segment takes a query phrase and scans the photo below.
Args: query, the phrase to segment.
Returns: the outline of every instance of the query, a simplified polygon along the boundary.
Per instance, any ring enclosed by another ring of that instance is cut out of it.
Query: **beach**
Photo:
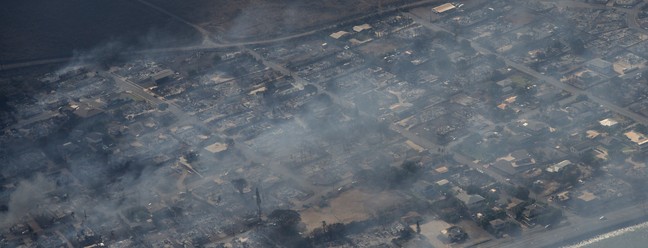
[[[593,248],[616,247],[636,248],[642,247],[646,247],[648,239],[648,221],[643,223],[623,228],[599,235],[596,236],[590,239],[585,240],[569,246],[565,246],[565,248]]]
[[[606,212],[606,219],[600,219],[599,216],[581,217],[573,215],[569,216],[569,222],[564,225],[553,228],[546,229],[542,228],[535,228],[526,232],[520,237],[499,240],[481,245],[480,247],[506,248],[507,247],[515,248],[520,247],[582,247],[587,248],[600,246],[584,246],[588,244],[594,245],[594,239],[599,240],[611,239],[605,242],[613,242],[612,237],[616,237],[621,234],[630,233],[631,230],[645,230],[644,226],[634,227],[648,221],[644,208],[637,205]],[[619,247],[647,247],[646,246],[621,246]],[[637,245],[643,243],[641,239]],[[608,245],[599,247],[610,247]]]

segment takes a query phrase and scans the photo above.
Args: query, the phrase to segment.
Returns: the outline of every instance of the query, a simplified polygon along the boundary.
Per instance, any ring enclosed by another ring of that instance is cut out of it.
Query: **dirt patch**
[[[374,57],[378,57],[389,52],[391,52],[395,50],[398,46],[388,41],[382,40],[379,40],[372,42],[359,48],[359,50],[363,53],[370,55]]]
[[[505,18],[505,19],[513,24],[513,25],[518,27],[523,26],[530,23],[535,19],[535,15],[526,10],[522,8],[516,8],[516,10],[511,12],[513,13],[512,14],[506,17]]]
[[[349,223],[353,221],[360,221],[369,219],[382,209],[395,205],[403,199],[395,193],[387,191],[378,193],[369,193],[354,189],[343,193],[330,201],[330,206],[323,208],[313,208],[307,209],[301,212],[302,222],[306,224],[308,232],[322,225],[322,221],[329,223]]]

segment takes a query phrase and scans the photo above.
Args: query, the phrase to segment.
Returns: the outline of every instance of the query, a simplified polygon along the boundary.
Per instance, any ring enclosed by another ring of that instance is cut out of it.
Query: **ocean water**
[[[0,63],[9,63],[23,61],[71,56],[75,53],[90,50],[110,42],[121,42],[125,47],[154,46],[177,46],[193,44],[200,41],[201,35],[190,27],[176,20],[135,1],[127,0],[65,0],[61,1],[43,0],[16,0],[12,1],[1,1],[0,14]]]
[[[644,248],[648,247],[648,222],[624,228],[603,234],[597,236],[570,246],[564,248],[605,248],[612,247],[635,248]]]

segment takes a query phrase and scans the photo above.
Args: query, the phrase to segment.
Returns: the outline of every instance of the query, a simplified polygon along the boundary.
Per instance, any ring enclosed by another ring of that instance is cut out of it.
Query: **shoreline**
[[[548,230],[540,230],[542,229],[533,230],[525,235],[516,238],[505,240],[495,240],[484,245],[483,247],[500,248],[539,247],[570,247],[597,237],[601,235],[648,222],[648,215],[644,209],[636,205],[604,213],[607,219],[603,221],[596,217],[586,218],[581,217],[573,220],[567,225]]]
[[[644,215],[639,218],[623,221],[614,224],[608,225],[592,231],[592,232],[568,239],[551,244],[544,247],[557,247],[555,246],[566,248],[577,248],[584,247],[591,244],[610,238],[616,237],[633,231],[640,228],[648,228],[648,215]]]

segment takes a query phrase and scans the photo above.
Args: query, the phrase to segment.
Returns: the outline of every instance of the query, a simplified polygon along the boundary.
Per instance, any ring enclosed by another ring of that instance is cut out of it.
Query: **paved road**
[[[192,23],[156,5],[145,0],[136,0],[139,2],[147,6],[172,18],[193,28],[197,31],[200,32],[203,37],[203,40],[202,44],[207,45],[213,45],[217,44],[213,42],[211,38],[211,33],[205,29],[198,25]]]
[[[169,106],[167,110],[173,114],[178,118],[179,122],[174,125],[178,126],[190,124],[198,126],[206,130],[212,130],[201,121],[194,116],[188,114],[173,102],[167,101],[155,96],[153,93],[147,91],[142,87],[126,79],[112,73],[104,73],[102,75],[113,78],[119,87],[130,94],[137,96],[156,106],[162,103],[167,103]],[[314,191],[318,189],[311,184],[306,182],[302,178],[297,175],[290,169],[278,163],[268,163],[267,159],[259,155],[243,142],[235,139],[235,147],[239,149],[248,159],[259,164],[270,165],[274,171],[285,178],[290,178],[302,188],[306,190]],[[214,134],[222,138],[228,137],[224,134],[214,132]]]
[[[39,114],[29,118],[20,120],[16,123],[3,129],[5,131],[24,126],[28,125],[41,121],[50,119],[57,116],[62,115],[57,111],[44,111],[46,112],[42,112]]]
[[[245,41],[231,42],[225,41],[214,34],[198,25],[188,21],[156,5],[144,0],[137,0],[147,6],[187,25],[199,31],[203,36],[203,41],[201,45],[197,45],[165,48],[153,49],[145,49],[137,51],[125,53],[125,55],[134,54],[152,54],[159,53],[182,52],[216,49],[238,48],[242,46],[255,45],[263,45],[276,43],[300,38],[316,34],[316,33],[330,30],[339,26],[339,23],[328,25],[299,33],[273,38]],[[42,59],[17,63],[5,64],[0,64],[0,71],[42,65],[71,62],[75,58],[69,57],[70,58]],[[353,23],[377,14],[391,12],[403,9],[407,9],[416,7],[435,2],[439,0],[424,0],[413,3],[392,7],[353,18],[343,21],[343,23]],[[92,57],[88,57],[90,60]]]
[[[293,78],[295,82],[293,87],[302,88],[306,85],[311,85],[317,88],[319,93],[327,95],[334,103],[344,107],[352,107],[356,105],[348,100],[342,98],[335,94],[325,89],[319,84],[313,84],[299,76],[296,72],[292,71],[284,66],[268,60],[255,51],[244,47],[240,48],[246,52],[252,55],[256,59],[264,65],[270,68],[279,72],[285,76],[288,76]]]
[[[640,221],[646,217],[646,210],[640,206],[633,206],[609,212],[605,214],[606,220],[601,220],[597,217],[587,218],[569,218],[570,223],[568,226],[552,229],[546,229],[539,227],[527,233],[523,233],[522,237],[506,240],[497,240],[500,242],[492,242],[484,244],[483,247],[513,248],[518,247],[555,247],[566,240],[577,240],[586,238],[590,235],[616,228],[619,226],[627,225],[630,220]]]
[[[0,64],[0,71],[16,69],[35,66],[52,64],[65,63],[72,61],[75,58],[69,57],[65,58],[45,59],[40,60],[36,60],[24,62],[15,63],[7,64]]]
[[[178,117],[180,117],[186,114],[178,105],[172,102],[164,100],[160,97],[147,90],[143,87],[127,79],[113,73],[107,72],[99,72],[101,76],[108,78],[112,78],[119,88],[150,103],[156,108],[159,104],[165,103],[169,105],[168,110]]]
[[[608,6],[603,4],[599,4],[584,2],[572,0],[559,0],[554,2],[556,5],[565,8],[577,8],[598,9],[604,9],[602,10],[610,9],[614,9],[618,11],[628,13],[632,11],[628,8]]]
[[[251,45],[257,45],[273,43],[294,39],[311,35],[316,34],[316,33],[338,27],[341,23],[332,24],[295,34],[274,38],[249,41],[233,42],[226,42],[221,38],[216,37],[214,33],[207,30],[198,25],[191,22],[163,8],[145,0],[137,0],[140,2],[172,18],[192,27],[205,36],[208,41],[204,43],[208,47],[233,47]],[[422,1],[395,6],[385,9],[381,9],[377,12],[373,12],[342,21],[342,23],[350,23],[364,19],[377,14],[396,11],[400,9],[407,9],[435,2],[439,2],[439,0],[420,0]]]
[[[645,34],[648,34],[648,30],[643,29],[638,22],[638,15],[642,8],[647,4],[647,0],[645,0],[635,6],[628,12],[627,11],[626,19],[626,23],[630,28],[635,29],[635,30]]]
[[[608,221],[602,221],[597,218],[583,218],[572,214],[568,212],[566,214],[570,222],[569,226],[552,229],[537,228],[524,233],[522,237],[506,240],[498,240],[480,245],[480,247],[549,247],[554,246],[565,240],[580,239],[584,234],[593,233],[621,225],[631,220],[646,216],[646,210],[641,207],[635,206],[629,207],[606,213]],[[575,96],[582,95],[588,96],[591,100],[616,113],[627,117],[639,123],[648,124],[648,118],[639,115],[627,109],[611,103],[586,91],[581,90],[570,85],[561,82],[551,77],[542,74],[524,65],[514,62],[507,58],[497,53],[492,52],[475,42],[469,40],[474,49],[483,54],[492,54],[505,61],[507,65],[531,76],[541,81],[546,82],[558,88],[569,92]],[[408,15],[423,26],[433,30],[451,32],[444,28],[428,22],[417,16],[408,13]],[[489,174],[500,181],[501,176]],[[490,170],[484,170],[485,173]],[[459,157],[458,161],[463,158]],[[470,163],[465,163],[472,166]]]
[[[405,138],[408,139],[421,146],[433,153],[440,148],[445,148],[434,143],[397,125],[391,125],[391,128]],[[286,76],[291,76],[294,78],[298,85],[303,85],[310,84],[308,81],[301,78],[294,72],[281,65],[267,60],[253,50],[243,48],[243,49],[265,65],[280,72]],[[497,180],[503,183],[509,183],[505,178],[498,174],[489,170],[484,170],[483,166],[475,163],[472,160],[465,156],[460,154],[454,153],[453,156],[457,162],[465,164],[479,170],[479,171],[487,174]],[[340,97],[336,94],[326,90],[317,84],[311,84],[318,88],[318,91],[329,96],[333,102],[344,107],[354,106],[355,104],[347,100]],[[361,113],[362,115],[369,116],[367,113]]]
[[[277,161],[272,161],[258,153],[243,142],[233,137],[235,141],[235,147],[250,161],[261,164],[268,167],[283,179],[296,184],[300,189],[314,193],[309,199],[299,202],[302,204],[317,204],[321,197],[335,191],[340,187],[351,182],[348,180],[342,181],[332,186],[322,187],[313,185],[294,170],[286,165]],[[212,130],[194,116],[188,114],[173,102],[166,101],[156,96],[151,92],[146,90],[142,87],[126,79],[112,73],[103,73],[103,75],[113,78],[118,85],[122,90],[127,91],[131,94],[141,98],[156,106],[161,103],[165,103],[169,104],[168,111],[175,115],[180,121],[174,125],[185,125],[189,124],[199,126],[205,130]],[[295,74],[293,72],[278,64],[266,60],[257,53],[249,49],[242,47],[242,49],[251,54],[265,65],[287,75]],[[213,133],[222,138],[227,137],[227,135],[220,133]],[[296,78],[300,83],[307,83],[304,79]],[[332,94],[331,99],[340,99]]]
[[[398,125],[394,124],[391,128],[405,138],[408,139],[422,147],[426,149],[431,153],[436,153],[440,147],[445,149],[444,145],[443,147],[418,135]],[[446,150],[448,154],[452,155],[454,159],[458,162],[469,166],[481,172],[486,174],[501,183],[506,184],[510,184],[509,180],[497,173],[491,170],[484,168],[483,165],[478,164],[468,157],[453,151]]]
[[[480,44],[474,41],[468,39],[464,39],[469,41],[475,50],[483,54],[492,54],[503,60],[508,66],[520,71],[537,79],[542,82],[548,83],[559,89],[566,91],[574,95],[585,95],[592,101],[597,103],[606,108],[618,114],[626,117],[644,125],[648,125],[648,118],[633,112],[626,108],[614,104],[591,93],[561,82],[552,77],[540,73],[527,66],[517,62],[512,61],[498,53],[495,53],[484,47]],[[452,33],[448,30],[435,24],[427,22],[427,21],[415,15],[408,13],[408,15],[418,23],[432,30],[440,31],[441,30]],[[461,41],[465,38],[458,37]]]

